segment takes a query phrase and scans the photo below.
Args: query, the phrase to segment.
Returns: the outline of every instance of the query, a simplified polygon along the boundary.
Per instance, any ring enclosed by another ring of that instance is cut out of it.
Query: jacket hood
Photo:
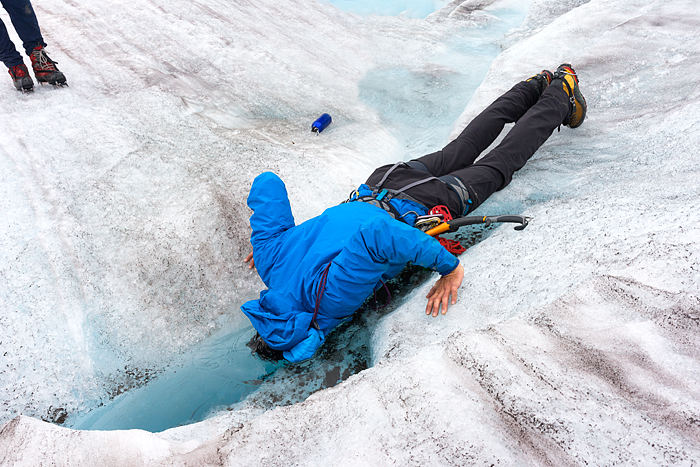
[[[241,308],[261,336],[272,349],[283,350],[285,359],[295,362],[311,358],[325,338],[324,333],[312,327],[311,322],[313,314],[299,307],[294,300],[270,290],[266,290],[260,293],[260,299],[246,302]]]

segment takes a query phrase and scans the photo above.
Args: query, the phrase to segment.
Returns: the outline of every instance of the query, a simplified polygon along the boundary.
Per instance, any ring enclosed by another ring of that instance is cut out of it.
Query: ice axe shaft
[[[505,215],[501,216],[473,216],[457,218],[441,224],[425,232],[432,237],[447,232],[455,232],[460,228],[467,225],[483,224],[487,227],[494,223],[516,223],[521,225],[516,226],[514,230],[522,230],[527,226],[529,221],[532,218],[516,215]]]

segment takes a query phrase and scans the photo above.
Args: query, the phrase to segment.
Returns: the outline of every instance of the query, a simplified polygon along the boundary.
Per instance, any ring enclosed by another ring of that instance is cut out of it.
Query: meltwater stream
[[[65,425],[73,428],[93,430],[142,429],[154,432],[202,420],[249,397],[254,397],[264,381],[275,384],[277,388],[272,395],[267,384],[264,405],[269,407],[302,401],[316,390],[332,386],[371,365],[368,348],[372,329],[383,313],[374,312],[358,316],[355,321],[336,330],[315,358],[299,365],[274,364],[262,361],[251,353],[246,344],[255,331],[250,327],[221,331],[183,354],[179,360],[140,387],[126,390],[103,405],[70,416]],[[433,61],[419,68],[378,68],[367,73],[358,84],[360,99],[379,114],[383,126],[405,147],[406,159],[439,149],[446,142],[453,124],[484,77],[491,62],[501,50],[496,43],[508,30],[518,25],[525,16],[527,5],[520,5],[518,10],[488,12],[496,18],[477,27],[459,29],[459,35],[439,45]],[[401,15],[415,22],[448,2],[432,1],[404,1],[384,2],[331,0],[336,7],[363,14]],[[422,271],[401,282],[407,289],[429,276]]]
[[[137,428],[157,432],[186,423],[201,421],[215,407],[228,405],[253,391],[261,379],[274,371],[277,365],[256,358],[244,344],[254,335],[254,329],[248,328],[221,332],[205,340],[202,344],[183,355],[178,364],[174,365],[146,385],[126,392],[109,403],[73,420],[70,424],[74,429],[116,430]]]
[[[361,14],[372,14],[392,16],[401,15],[408,18],[423,18],[449,3],[449,0],[386,0],[379,2],[351,0],[324,0],[343,10]]]

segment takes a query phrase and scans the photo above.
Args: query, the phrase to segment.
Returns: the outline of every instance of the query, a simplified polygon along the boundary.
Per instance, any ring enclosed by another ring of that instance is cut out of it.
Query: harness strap
[[[369,195],[355,198],[353,201],[358,201],[366,203],[380,208],[384,210],[390,214],[393,218],[402,221],[404,220],[398,210],[386,199],[382,199]]]
[[[426,178],[412,183],[408,185],[403,187],[400,189],[395,191],[395,193],[400,193],[404,192],[404,191],[419,185],[435,179],[436,180],[440,180],[436,177],[433,176]]]
[[[347,201],[358,201],[368,203],[381,208],[389,213],[395,219],[404,221],[402,217],[395,207],[389,201],[393,198],[406,199],[419,204],[423,204],[413,198],[405,192],[410,189],[433,180],[438,180],[446,185],[456,193],[460,201],[460,212],[463,215],[470,210],[472,202],[469,190],[464,185],[457,177],[450,175],[440,177],[430,176],[411,183],[398,189],[391,189],[383,188],[384,184],[392,172],[398,167],[403,165],[419,171],[429,173],[423,164],[417,161],[409,161],[408,163],[404,162],[398,162],[388,169],[377,185],[371,188],[372,194],[368,196],[357,196],[357,192],[352,193]]]
[[[458,177],[449,174],[438,178],[443,182],[458,196],[460,203],[460,215],[463,216],[467,214],[472,208],[473,201],[470,191]],[[478,199],[475,190],[474,192],[474,197]]]
[[[384,281],[380,279],[380,281],[387,294],[387,299],[385,303],[381,308],[385,308],[390,302],[392,297],[390,292],[389,289]],[[378,309],[377,302],[377,290],[374,290],[374,297],[375,309]]]
[[[403,163],[404,162],[398,162],[395,164],[388,170],[387,171],[383,177],[373,190],[373,193],[376,194],[381,188],[386,180],[393,170]]]
[[[330,261],[322,273],[320,278],[316,296],[316,302],[314,312],[312,319],[311,324],[316,330],[321,330],[316,320],[320,307],[320,303],[324,293],[326,285],[328,273],[330,267],[333,261]]]
[[[402,193],[407,190],[414,187],[424,183],[439,178],[433,176],[414,182],[401,188],[397,190],[387,190],[389,189],[382,190],[383,185],[389,176],[398,166],[403,165],[409,165],[404,162],[398,162],[386,171],[383,177],[380,181],[376,186],[372,188],[374,196],[377,196],[380,200],[389,194],[389,199],[397,194]],[[379,196],[376,195],[379,193]]]

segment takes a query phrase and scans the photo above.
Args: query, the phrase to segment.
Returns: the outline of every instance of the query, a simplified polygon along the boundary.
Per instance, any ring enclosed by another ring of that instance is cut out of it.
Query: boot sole
[[[43,85],[44,83],[56,86],[62,86],[67,85],[65,77],[61,76],[57,78],[41,78],[37,77],[37,82]]]
[[[33,92],[34,88],[33,84],[30,86],[15,86],[16,90],[20,92],[26,93],[29,92]]]

